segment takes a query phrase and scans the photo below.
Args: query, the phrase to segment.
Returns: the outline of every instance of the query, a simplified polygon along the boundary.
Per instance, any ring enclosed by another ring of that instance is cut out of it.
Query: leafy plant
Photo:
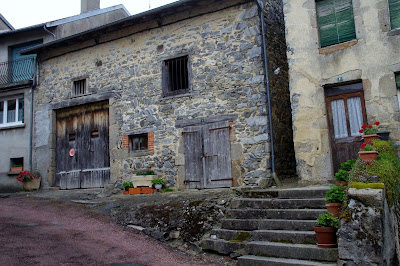
[[[363,135],[367,135],[376,134],[378,131],[379,121],[377,121],[372,125],[364,124],[359,131],[359,132],[365,134]]]
[[[352,160],[349,160],[340,164],[340,169],[346,171],[351,171],[352,168],[356,161],[355,159],[350,159]]]
[[[334,186],[336,185],[331,185],[329,190],[326,192],[325,201],[328,202],[332,203],[343,202],[346,193],[345,191],[345,187],[342,185]]]
[[[21,164],[14,164],[10,167],[14,168],[17,167],[23,167],[23,165]]]
[[[367,142],[369,143],[364,143],[361,145],[361,149],[359,150],[364,151],[375,151],[375,148],[372,142]]]
[[[149,169],[145,171],[140,171],[135,174],[137,175],[155,175],[155,172],[153,170]]]
[[[161,185],[165,185],[165,181],[162,179],[155,179],[151,181],[152,185],[161,184]]]
[[[339,219],[333,216],[331,213],[327,212],[326,213],[319,215],[318,219],[317,217],[317,222],[319,226],[324,227],[332,227],[339,228]]]
[[[174,189],[167,187],[165,188],[161,190],[160,189],[160,193],[173,192],[174,190]]]
[[[128,187],[129,189],[129,182],[123,182],[122,187],[124,188]]]
[[[338,181],[348,181],[349,179],[349,172],[345,170],[339,169],[340,170],[336,173],[335,174],[335,179]]]
[[[36,171],[31,172],[27,170],[20,172],[19,176],[16,179],[21,182],[25,182],[30,181],[33,179],[37,179],[41,177],[40,172]]]

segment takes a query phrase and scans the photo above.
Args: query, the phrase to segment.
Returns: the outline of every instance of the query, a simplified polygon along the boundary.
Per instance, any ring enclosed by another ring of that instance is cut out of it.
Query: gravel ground
[[[29,194],[22,194],[18,196],[14,195],[8,198],[0,198],[0,265],[146,265],[235,265],[237,263],[227,258],[207,253],[195,255],[189,255],[176,250],[147,236],[136,230],[119,225],[112,221],[110,217],[86,208],[80,204],[33,197]]]

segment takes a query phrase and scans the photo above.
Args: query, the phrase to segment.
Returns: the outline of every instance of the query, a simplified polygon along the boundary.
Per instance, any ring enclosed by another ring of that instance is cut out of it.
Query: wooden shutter
[[[202,132],[201,127],[192,126],[194,127],[187,127],[183,129],[184,139],[185,163],[185,178],[186,188],[192,189],[197,188],[197,189],[205,187],[201,181],[203,180],[203,155]]]
[[[395,29],[400,28],[400,0],[389,0],[389,9],[391,25],[391,29]]]
[[[205,179],[208,187],[228,187],[232,186],[231,163],[230,151],[229,128],[229,122],[225,121],[212,124],[206,126],[204,131],[204,143],[205,169]]]
[[[316,2],[317,10],[318,27],[319,29],[321,47],[324,47],[352,40],[356,38],[353,10],[353,9],[351,0],[321,0]]]

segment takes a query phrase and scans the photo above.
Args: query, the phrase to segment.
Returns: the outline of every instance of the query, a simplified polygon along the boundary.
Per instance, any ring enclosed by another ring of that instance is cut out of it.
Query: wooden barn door
[[[184,129],[185,159],[185,182],[187,188],[209,188],[232,187],[232,181],[231,160],[230,151],[229,128],[229,122],[217,122],[219,123],[210,124],[202,126],[188,127]]]
[[[340,163],[344,162],[350,159],[356,159],[362,142],[361,135],[359,131],[361,127],[366,121],[366,115],[364,99],[361,83],[357,83],[338,87],[330,88],[326,89],[326,97],[328,120],[332,152],[332,160],[334,172],[338,171],[340,167]]]
[[[57,130],[56,173],[56,185],[63,189],[86,188],[104,187],[110,180],[109,147],[108,141],[109,137],[108,125],[109,125],[108,101],[93,104],[64,109],[57,112]],[[72,148],[76,153],[71,152]]]

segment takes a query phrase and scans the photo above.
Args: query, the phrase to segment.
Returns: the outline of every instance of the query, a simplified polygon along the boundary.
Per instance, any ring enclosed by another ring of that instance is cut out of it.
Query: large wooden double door
[[[63,109],[57,112],[56,121],[57,138],[56,139],[56,185],[63,189],[88,188],[102,187],[110,182],[109,139],[109,110],[108,101],[98,103]]]
[[[232,182],[231,159],[229,132],[229,122],[225,121],[206,125],[185,127],[183,131],[184,137],[185,169],[185,180],[186,188],[198,188],[196,189],[207,188],[232,187]]]

